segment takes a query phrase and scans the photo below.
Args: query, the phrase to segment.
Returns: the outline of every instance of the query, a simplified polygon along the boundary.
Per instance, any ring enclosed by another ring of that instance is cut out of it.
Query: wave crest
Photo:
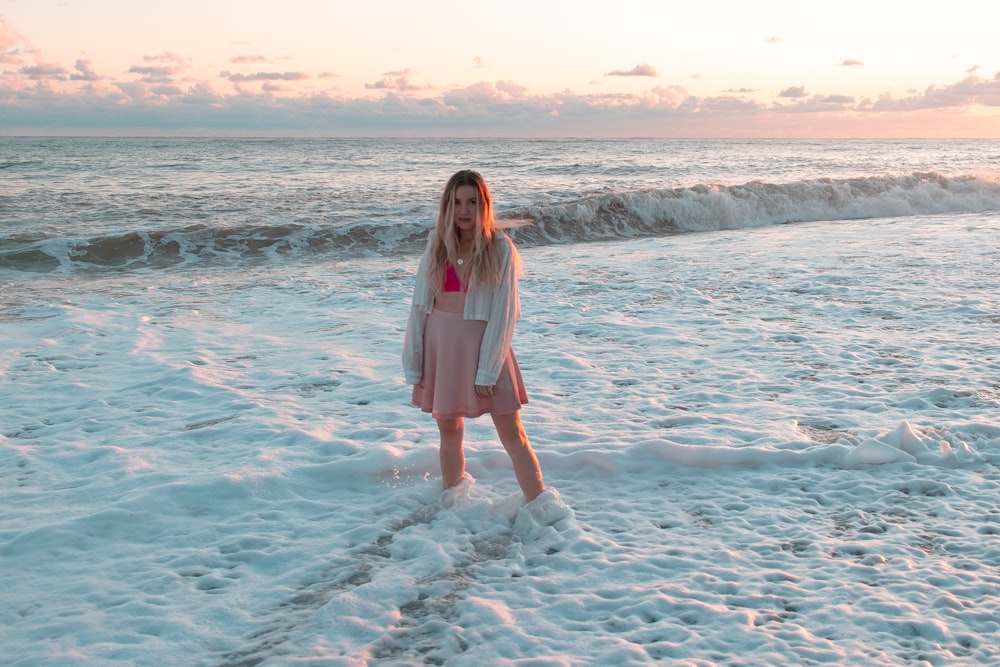
[[[951,178],[932,172],[898,176],[839,179],[819,179],[782,184],[754,181],[735,186],[699,185],[695,187],[601,194],[562,204],[526,207],[512,211],[514,215],[535,220],[534,231],[518,232],[518,240],[548,243],[639,237],[675,233],[739,229],[791,223],[950,213],[968,213],[1000,209],[1000,181],[971,175]]]

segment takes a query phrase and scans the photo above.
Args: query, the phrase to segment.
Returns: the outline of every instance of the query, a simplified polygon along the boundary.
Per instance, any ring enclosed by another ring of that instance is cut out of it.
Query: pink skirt
[[[437,419],[448,419],[460,417],[477,417],[485,413],[500,415],[513,413],[519,410],[528,400],[520,369],[513,351],[509,351],[502,368],[492,397],[478,397],[475,392],[475,379],[478,367],[480,347],[487,322],[479,320],[465,320],[461,313],[452,313],[434,309],[426,322],[424,337],[423,376],[421,383],[413,387],[412,403]]]

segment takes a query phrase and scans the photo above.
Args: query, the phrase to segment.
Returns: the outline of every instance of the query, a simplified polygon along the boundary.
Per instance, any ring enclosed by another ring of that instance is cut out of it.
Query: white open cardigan
[[[480,320],[488,322],[481,345],[475,385],[494,386],[512,343],[515,322],[520,316],[520,310],[516,269],[512,260],[512,242],[506,234],[497,231],[494,241],[501,247],[501,280],[496,288],[470,283],[466,297],[463,316],[467,320]],[[406,383],[419,384],[423,374],[423,339],[426,320],[432,310],[437,287],[429,284],[428,274],[431,260],[431,247],[436,232],[432,229],[416,275],[413,298],[405,335],[402,358]]]

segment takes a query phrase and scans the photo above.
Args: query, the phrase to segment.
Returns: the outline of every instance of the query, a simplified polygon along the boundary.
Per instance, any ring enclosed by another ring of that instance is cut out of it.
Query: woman
[[[520,315],[517,279],[520,258],[510,238],[496,229],[490,191],[480,173],[465,169],[451,176],[442,194],[437,221],[419,265],[404,344],[403,363],[407,383],[413,384],[412,402],[436,418],[440,434],[440,462],[445,489],[453,487],[465,479],[464,419],[490,413],[499,437],[509,455],[522,493],[531,502],[544,490],[541,470],[520,420],[519,411],[527,398],[520,370],[511,346],[515,321]]]

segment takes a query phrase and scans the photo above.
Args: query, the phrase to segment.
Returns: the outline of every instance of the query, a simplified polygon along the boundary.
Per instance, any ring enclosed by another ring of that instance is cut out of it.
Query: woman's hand
[[[494,386],[475,385],[475,393],[480,397],[492,397],[494,394]]]

